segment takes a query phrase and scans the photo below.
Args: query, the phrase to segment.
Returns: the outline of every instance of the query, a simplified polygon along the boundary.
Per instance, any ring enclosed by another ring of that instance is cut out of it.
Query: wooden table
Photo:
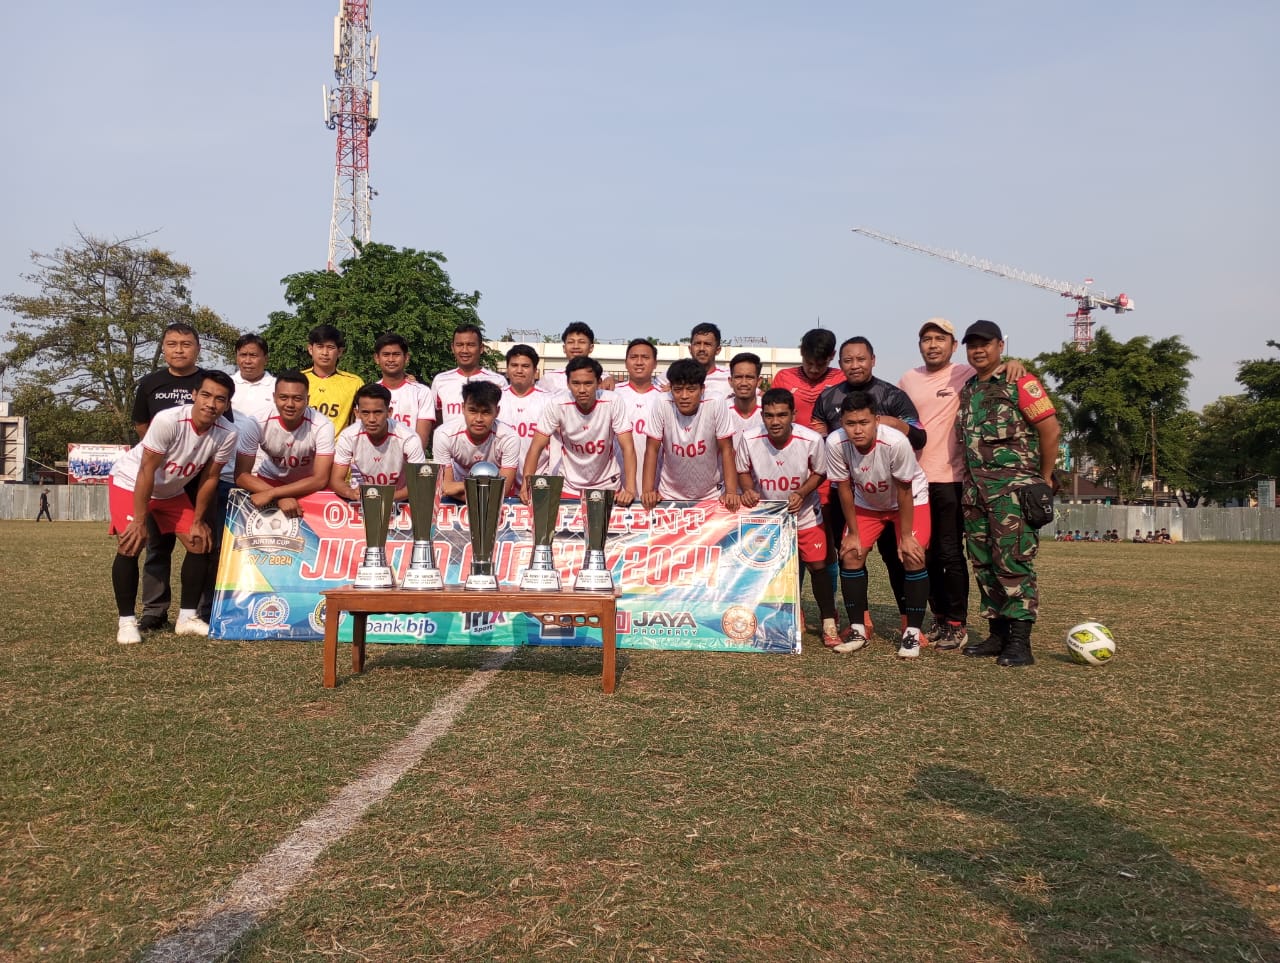
[[[564,592],[536,593],[502,589],[496,592],[465,591],[461,586],[447,586],[441,591],[379,590],[359,588],[349,585],[320,593],[326,598],[323,685],[330,689],[337,685],[338,634],[341,612],[350,612],[354,618],[352,637],[352,669],[356,674],[364,671],[367,619],[370,614],[405,614],[447,612],[529,612],[546,623],[596,627],[602,630],[603,692],[614,692],[616,676],[616,593]]]

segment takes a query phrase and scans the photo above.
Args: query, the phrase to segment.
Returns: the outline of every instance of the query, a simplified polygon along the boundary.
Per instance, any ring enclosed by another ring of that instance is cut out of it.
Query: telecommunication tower
[[[1073,342],[1078,350],[1088,350],[1093,340],[1091,311],[1098,308],[1111,309],[1118,315],[1134,309],[1133,300],[1124,292],[1111,299],[1104,292],[1091,292],[1092,278],[1087,278],[1080,285],[1057,280],[958,252],[928,246],[909,241],[868,228],[859,227],[852,230],[866,237],[1000,277],[1033,285],[1076,301],[1076,310],[1066,316],[1072,320]]]
[[[371,236],[368,138],[377,127],[379,107],[379,86],[377,82],[378,39],[370,30],[370,0],[339,0],[339,12],[334,21],[334,73],[337,83],[331,91],[326,84],[323,91],[325,125],[337,133],[333,199],[327,265],[333,272],[343,260],[356,255],[355,242],[367,243]]]

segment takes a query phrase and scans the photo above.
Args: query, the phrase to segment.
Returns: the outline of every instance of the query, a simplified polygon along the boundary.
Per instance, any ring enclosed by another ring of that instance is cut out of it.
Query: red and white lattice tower
[[[337,133],[333,199],[328,251],[328,269],[334,272],[342,261],[357,254],[355,242],[367,243],[371,236],[368,138],[377,127],[379,91],[375,77],[377,72],[378,38],[370,33],[370,0],[339,0],[339,13],[334,20],[334,72],[337,83],[333,90],[324,87],[325,124]]]

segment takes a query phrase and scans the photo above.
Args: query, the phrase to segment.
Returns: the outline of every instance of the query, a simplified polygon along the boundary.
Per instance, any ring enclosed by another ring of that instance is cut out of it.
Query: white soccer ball
[[[1071,628],[1066,634],[1066,645],[1073,660],[1080,664],[1094,666],[1102,665],[1108,662],[1115,656],[1116,644],[1114,637],[1108,628],[1097,622],[1084,622]]]

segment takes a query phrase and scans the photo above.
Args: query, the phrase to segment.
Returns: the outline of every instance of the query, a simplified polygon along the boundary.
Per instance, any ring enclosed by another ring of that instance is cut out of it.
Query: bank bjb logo
[[[251,609],[251,616],[246,628],[254,630],[267,631],[279,630],[283,627],[288,628],[290,609],[288,601],[278,595],[269,595],[255,602]]]
[[[739,519],[738,526],[737,552],[740,559],[747,565],[754,568],[762,568],[769,567],[780,557],[787,547],[787,533],[781,520],[767,516],[748,516]]]
[[[244,524],[244,534],[235,539],[234,548],[239,551],[265,548],[298,552],[304,548],[304,541],[301,535],[301,519],[291,518],[278,509],[270,509],[263,511],[252,508]]]

